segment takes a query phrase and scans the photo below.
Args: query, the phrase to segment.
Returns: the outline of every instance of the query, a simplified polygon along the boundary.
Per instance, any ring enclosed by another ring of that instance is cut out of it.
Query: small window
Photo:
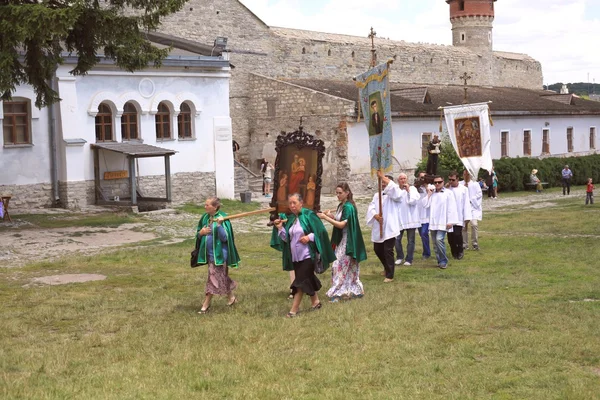
[[[302,54],[306,54],[306,50],[304,46],[302,49]]]
[[[138,113],[136,108],[130,101],[124,105],[124,111],[121,120],[122,140],[125,141],[131,140],[135,140],[139,138],[138,131]]]
[[[501,157],[508,157],[509,136],[509,132],[505,131],[501,131]]]
[[[171,139],[171,113],[167,105],[163,102],[161,102],[158,107],[158,111],[155,117],[156,135],[156,139],[160,140],[163,139]]]
[[[355,58],[355,51],[352,51],[351,56],[353,58]]]
[[[192,115],[190,106],[186,103],[182,103],[180,107],[180,112],[178,116],[178,135],[179,139],[192,138],[192,126],[191,115]]]
[[[328,51],[328,56],[332,56],[330,55],[332,54],[330,48]]]
[[[567,151],[569,152],[573,152],[573,129],[572,127],[568,127],[567,130]]]
[[[589,138],[589,142],[590,150],[591,150],[596,148],[595,143],[596,130],[595,127],[590,127]]]
[[[30,102],[26,100],[24,101],[18,100],[20,101],[3,101],[3,108],[4,117],[3,122],[3,131],[4,145],[31,144],[30,124],[31,120],[30,107]]]
[[[421,148],[421,154],[422,160],[427,159],[428,155],[428,150],[427,148],[432,137],[432,133],[422,133]]]
[[[531,132],[530,130],[526,130],[524,131],[523,140],[523,154],[527,156],[531,156]]]
[[[465,33],[461,33],[461,42],[465,42],[466,38],[466,37]]]
[[[548,129],[543,129],[542,136],[542,154],[549,154],[550,152],[550,144],[549,140],[550,136],[550,133]]]
[[[459,11],[464,11],[465,9],[465,2],[466,1],[462,0],[460,1],[459,2]]]
[[[104,103],[101,103],[99,106],[97,115],[96,115],[95,120],[96,142],[113,141],[113,117],[111,107]]]
[[[274,99],[268,99],[266,100],[267,108],[267,116],[270,117],[275,117],[276,115],[276,100]]]

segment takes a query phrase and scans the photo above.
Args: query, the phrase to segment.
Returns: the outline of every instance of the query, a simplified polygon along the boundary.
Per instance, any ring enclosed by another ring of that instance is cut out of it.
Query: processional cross
[[[468,103],[468,99],[467,90],[468,90],[467,85],[467,81],[471,79],[472,77],[465,72],[464,73],[464,74],[458,78],[464,81],[464,95],[463,104],[467,104]]]
[[[372,54],[371,63],[371,67],[375,67],[376,65],[376,60],[377,56],[376,55],[376,51],[374,43],[374,38],[376,37],[376,33],[373,28],[371,26],[370,33],[368,36],[369,39],[370,37],[372,44],[371,52]]]

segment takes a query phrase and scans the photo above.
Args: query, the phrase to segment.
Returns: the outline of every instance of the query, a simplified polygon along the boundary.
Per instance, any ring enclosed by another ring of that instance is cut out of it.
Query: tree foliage
[[[0,0],[0,94],[3,99],[9,99],[18,85],[27,84],[32,86],[36,94],[36,106],[43,107],[59,100],[58,95],[49,85],[57,66],[63,63],[65,54],[77,56],[77,62],[71,73],[75,75],[85,75],[100,59],[100,55],[115,61],[116,65],[127,71],[139,70],[149,65],[160,66],[162,61],[168,54],[168,49],[155,48],[143,35],[143,31],[157,29],[162,17],[177,11],[184,5],[184,0],[100,0]]]

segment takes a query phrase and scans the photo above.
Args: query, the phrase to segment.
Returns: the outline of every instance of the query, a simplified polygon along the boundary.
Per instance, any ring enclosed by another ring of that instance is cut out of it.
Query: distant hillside
[[[591,94],[600,94],[600,84],[580,82],[576,83],[566,83],[569,93],[573,93],[579,96],[587,97]],[[547,89],[555,91],[559,93],[563,83],[556,83],[548,86],[547,85]]]

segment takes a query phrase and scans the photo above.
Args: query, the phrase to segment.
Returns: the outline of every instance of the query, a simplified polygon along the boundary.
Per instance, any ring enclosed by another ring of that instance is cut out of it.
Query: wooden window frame
[[[550,130],[548,129],[543,129],[542,132],[542,154],[550,154]]]
[[[428,157],[428,151],[427,147],[433,136],[433,133],[429,132],[425,132],[421,134],[421,160],[429,158]],[[427,138],[427,140],[424,139]]]
[[[31,125],[31,121],[32,117],[31,112],[31,104],[29,100],[24,100],[16,99],[12,101],[3,101],[3,112],[4,116],[2,121],[3,129],[3,141],[5,146],[24,145],[28,145],[32,144]],[[17,134],[17,128],[24,126],[25,140],[23,141],[18,141]],[[20,111],[8,110],[8,107],[14,107],[17,106],[22,106],[25,111]],[[25,124],[19,124],[17,120],[20,117],[24,117]],[[10,136],[8,141],[6,136]],[[7,135],[7,128],[9,132]]]
[[[113,113],[111,107],[105,103],[101,103],[98,107],[98,112],[95,117],[95,126],[96,142],[107,142],[114,141],[114,134]],[[110,128],[110,138],[106,138],[106,128]]]
[[[158,110],[155,116],[156,140],[168,140],[172,138],[172,132],[171,111],[167,104],[162,101],[158,106]],[[168,131],[166,136],[165,133],[165,125]]]
[[[122,141],[137,140],[140,138],[139,134],[138,111],[134,104],[130,102],[126,102],[124,106],[124,110],[121,117],[121,121]],[[131,108],[128,110],[129,106]],[[132,132],[134,133],[132,136]]]
[[[573,127],[567,127],[567,152],[570,153],[574,151],[573,142]]]
[[[590,151],[596,149],[596,127],[590,127],[589,140]]]
[[[524,130],[523,133],[523,154],[527,156],[531,156],[531,130]]]
[[[178,127],[178,139],[190,139],[194,137],[193,131],[192,116],[193,112],[191,106],[185,102],[180,105],[180,112],[177,117]],[[186,132],[190,132],[187,135]]]
[[[509,157],[509,141],[510,143],[509,136],[509,131],[501,131],[500,134],[500,139],[501,157]],[[504,140],[504,137],[506,137],[506,140]]]

